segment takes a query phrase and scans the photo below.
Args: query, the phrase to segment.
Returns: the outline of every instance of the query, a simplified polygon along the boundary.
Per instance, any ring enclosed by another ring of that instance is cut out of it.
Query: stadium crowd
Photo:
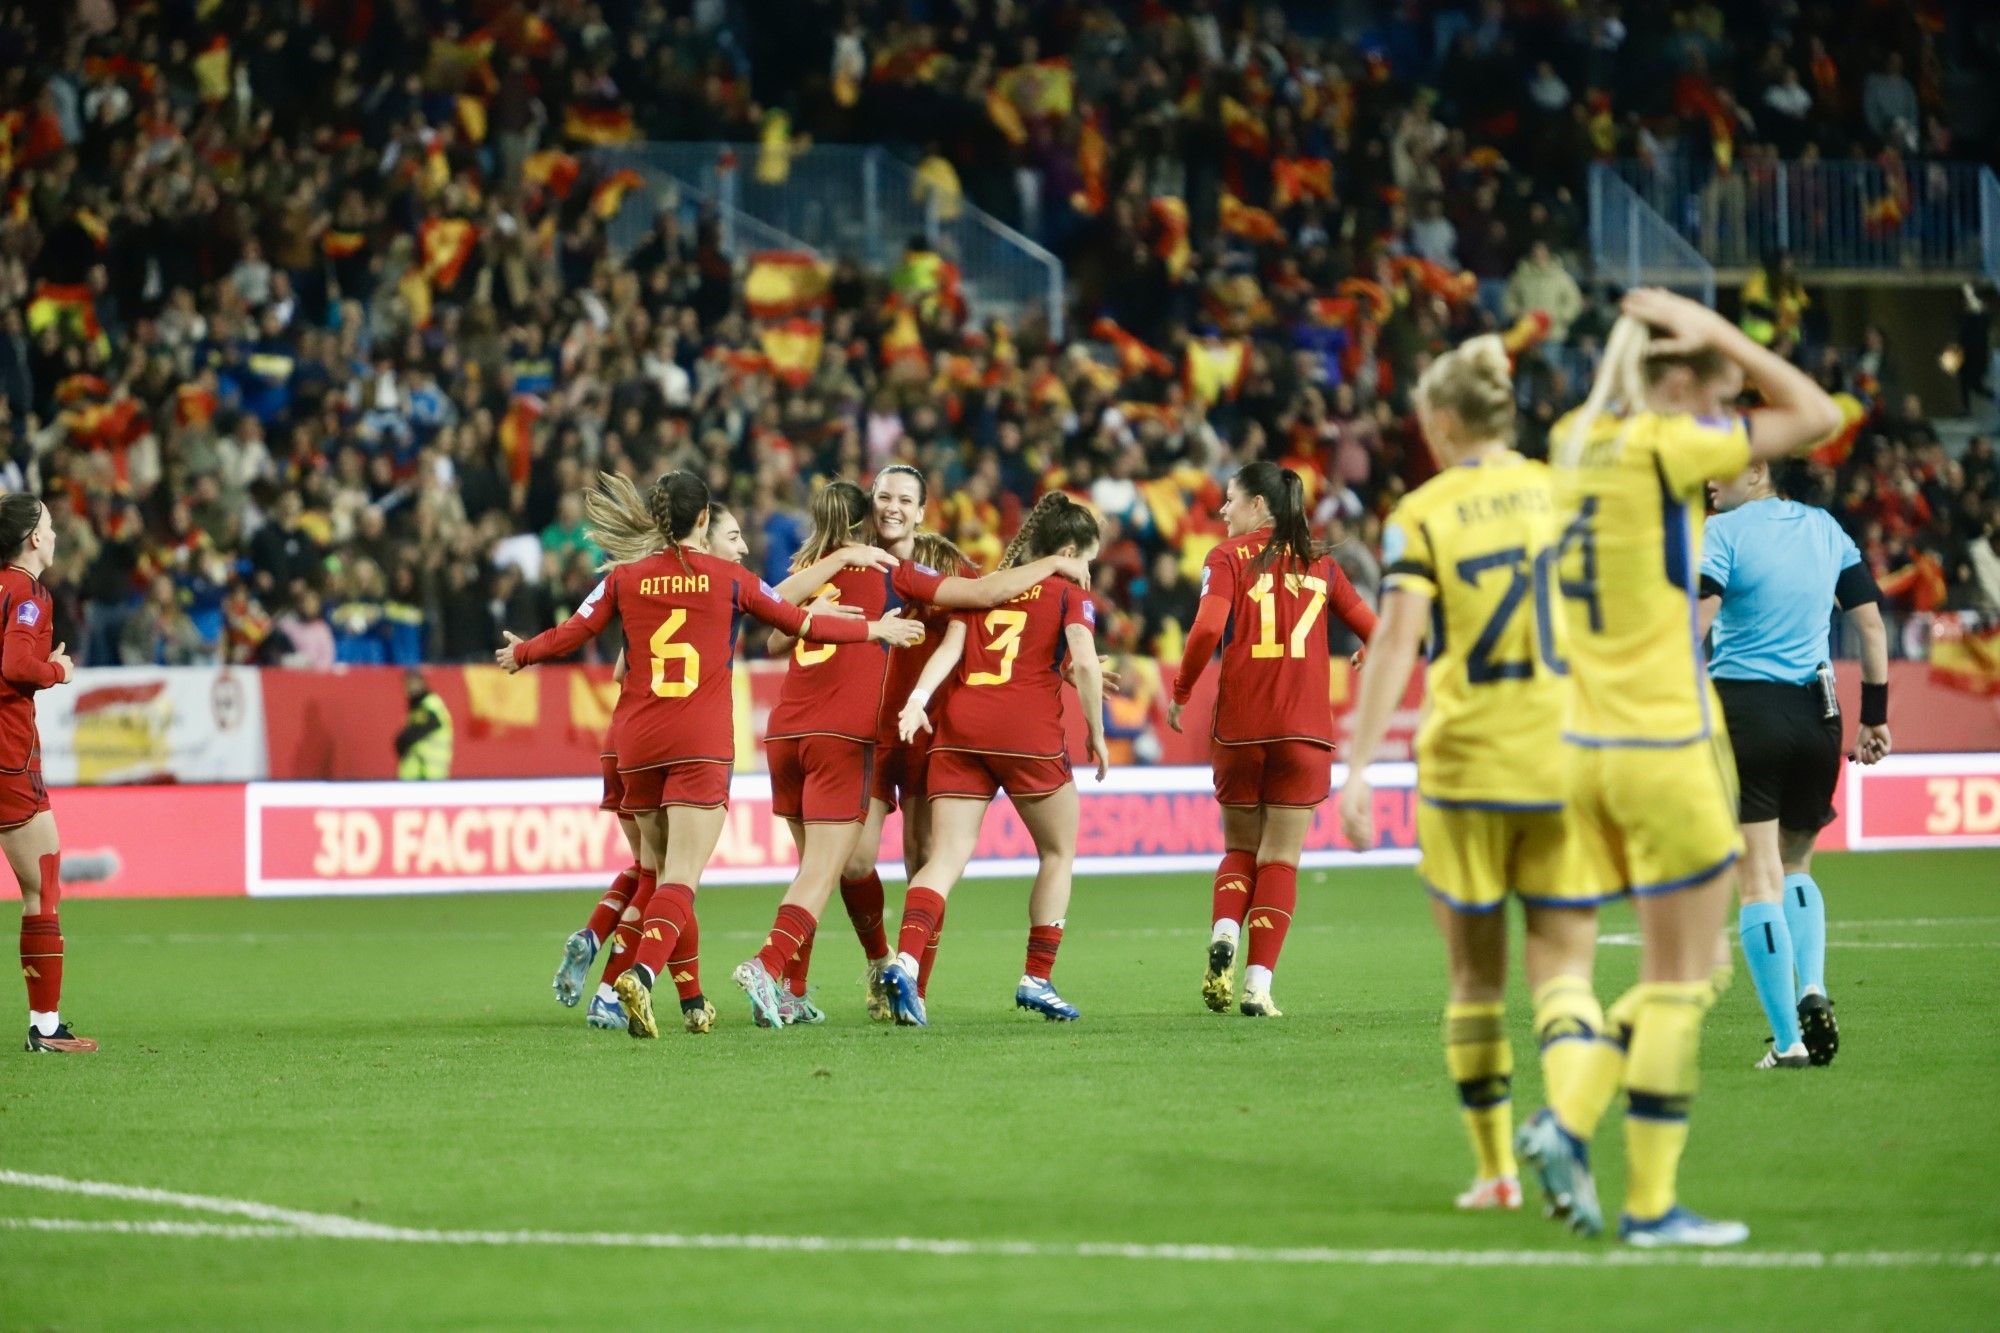
[[[1380,517],[1427,472],[1407,393],[1433,354],[1475,332],[1504,328],[1519,358],[1529,452],[1586,384],[1612,310],[1581,284],[1586,168],[1601,155],[1946,151],[1948,55],[1924,5],[1396,4],[1359,33],[1281,7],[1227,4],[657,0],[160,0],[33,0],[0,11],[0,486],[43,490],[58,511],[57,624],[82,663],[474,661],[489,655],[503,625],[528,634],[559,621],[596,578],[577,493],[601,469],[641,476],[690,465],[736,508],[766,578],[788,567],[814,480],[910,461],[931,478],[931,521],[989,568],[1028,505],[1049,488],[1086,498],[1107,517],[1099,617],[1113,646],[1177,653],[1225,474],[1267,456],[1306,475],[1318,529],[1372,598]],[[617,254],[606,223],[652,201],[590,150],[639,138],[746,140],[779,160],[815,139],[906,144],[941,209],[977,203],[1045,238],[1070,266],[1071,338],[977,319],[920,237],[889,274],[836,264],[814,309],[763,318],[713,224],[665,208],[637,248]],[[1802,289],[1775,264],[1744,316],[1855,403],[1849,431],[1819,454],[1820,487],[1900,609],[2000,608],[2000,466],[1987,439],[1950,458],[1876,332],[1859,348],[1831,345]],[[1654,100],[1614,105],[1612,84]]]

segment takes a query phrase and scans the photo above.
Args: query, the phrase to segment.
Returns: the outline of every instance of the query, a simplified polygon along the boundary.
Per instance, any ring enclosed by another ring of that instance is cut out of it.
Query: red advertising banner
[[[63,849],[63,893],[69,897],[241,896],[244,892],[245,785],[60,788],[50,793]]]
[[[2000,755],[1893,756],[1870,768],[1848,767],[1844,805],[1846,845],[1855,850],[1956,847],[1977,848],[2000,847]]]

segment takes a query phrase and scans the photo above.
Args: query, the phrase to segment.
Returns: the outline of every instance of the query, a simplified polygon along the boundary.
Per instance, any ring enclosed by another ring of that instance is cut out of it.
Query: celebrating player
[[[1595,1034],[1603,1022],[1591,985],[1596,904],[1577,895],[1570,881],[1563,807],[1568,792],[1560,736],[1568,693],[1559,611],[1551,599],[1557,525],[1551,471],[1513,451],[1514,395],[1507,352],[1497,335],[1472,338],[1430,365],[1416,386],[1415,401],[1422,430],[1443,471],[1400,502],[1384,526],[1385,597],[1357,700],[1347,782],[1338,803],[1346,838],[1358,849],[1373,846],[1372,793],[1364,770],[1377,753],[1427,630],[1430,634],[1429,707],[1417,736],[1419,876],[1433,898],[1433,914],[1447,945],[1450,990],[1444,1023],[1445,1055],[1477,1161],[1477,1178],[1455,1202],[1462,1209],[1516,1209],[1520,1203],[1511,1111],[1512,1052],[1503,1026],[1508,934],[1504,910],[1510,889],[1523,902],[1527,933],[1526,962],[1550,1100],[1561,1107],[1579,1063],[1571,1038]]]
[[[1330,792],[1333,745],[1329,634],[1319,619],[1327,609],[1365,641],[1375,632],[1375,617],[1338,567],[1311,541],[1299,476],[1266,460],[1242,468],[1229,484],[1222,510],[1228,537],[1207,556],[1197,615],[1188,635],[1167,718],[1177,732],[1188,698],[1220,642],[1223,652],[1212,731],[1214,780],[1226,850],[1213,884],[1211,941],[1201,994],[1212,1011],[1226,1013],[1232,997],[1234,960],[1245,917],[1251,932],[1240,1009],[1245,1016],[1282,1017],[1271,995],[1272,978],[1296,906],[1298,865],[1316,808]]]
[[[1063,722],[1062,685],[1066,675],[1076,684],[1099,781],[1106,771],[1101,675],[1094,642],[1095,611],[1087,593],[1087,568],[1082,583],[1049,575],[996,609],[957,615],[899,714],[899,736],[907,741],[933,726],[926,709],[948,676],[956,682],[938,717],[928,765],[932,847],[924,865],[911,877],[898,936],[898,954],[882,974],[899,1025],[926,1025],[925,1003],[918,989],[922,953],[933,941],[949,894],[971,859],[987,807],[999,790],[1006,790],[1037,848],[1039,865],[1029,904],[1030,926],[1025,967],[1014,998],[1017,1006],[1056,1021],[1074,1021],[1080,1012],[1054,989],[1051,978],[1069,903],[1079,812]],[[1060,493],[1052,491],[1033,507],[1000,562],[1003,570],[1055,556],[1089,563],[1102,540],[1096,514]]]
[[[1747,1226],[1705,1220],[1676,1203],[1676,1181],[1696,1079],[1700,1029],[1714,994],[1709,975],[1742,840],[1736,826],[1734,767],[1700,648],[1696,601],[1704,484],[1822,440],[1840,426],[1839,410],[1808,377],[1703,306],[1661,290],[1628,292],[1589,398],[1550,435],[1563,530],[1556,587],[1565,611],[1574,688],[1564,736],[1573,748],[1571,831],[1579,852],[1578,895],[1634,894],[1642,938],[1641,979],[1606,1014],[1612,1042],[1591,1044],[1592,1064],[1625,1054],[1627,1192],[1619,1235],[1637,1246],[1728,1245],[1747,1238]],[[1594,1114],[1558,1114],[1523,1126],[1521,1148],[1547,1180],[1585,1174]],[[1765,407],[1746,416],[1727,410],[1747,379],[1761,391]]]
[[[1841,607],[1862,638],[1861,716],[1854,757],[1865,765],[1880,761],[1892,746],[1887,724],[1887,636],[1879,608],[1881,593],[1855,545],[1825,510],[1796,503],[1770,464],[1755,463],[1737,478],[1710,486],[1719,514],[1707,528],[1700,571],[1702,628],[1714,627],[1711,665],[1736,761],[1745,856],[1739,879],[1739,932],[1749,971],[1773,1033],[1773,1043],[1756,1067],[1770,1069],[1830,1064],[1838,1048],[1838,1032],[1825,988],[1825,904],[1810,873],[1811,852],[1820,830],[1835,817],[1832,804],[1842,765],[1842,725],[1827,654],[1829,609]]]
[[[573,652],[618,616],[623,623],[626,652],[639,669],[628,672],[620,693],[627,710],[614,726],[625,808],[638,816],[645,864],[654,867],[658,886],[643,918],[633,965],[615,984],[633,1037],[657,1037],[650,992],[692,916],[701,872],[718,841],[726,811],[733,752],[732,712],[728,699],[735,616],[742,612],[813,642],[912,642],[921,628],[892,618],[870,621],[814,615],[781,601],[740,567],[689,546],[706,535],[709,522],[708,487],[693,473],[673,471],[656,482],[641,511],[601,491],[594,495],[593,538],[614,558],[644,542],[665,539],[665,550],[614,567],[565,623],[523,642],[511,634],[495,660],[510,671]]]
[[[0,572],[0,674],[5,683],[0,689],[0,845],[21,889],[23,914],[18,950],[28,995],[29,1021],[25,1050],[38,1053],[89,1053],[99,1050],[97,1041],[75,1035],[59,1016],[65,945],[59,924],[60,842],[41,772],[41,757],[34,696],[40,690],[72,680],[75,671],[62,643],[50,648],[52,600],[39,578],[55,558],[55,534],[49,509],[31,494],[0,495],[0,548],[7,565]]]
[[[799,643],[794,649],[780,700],[768,719],[767,744],[775,814],[788,822],[800,852],[799,866],[761,951],[734,969],[733,979],[747,992],[758,1024],[777,1028],[786,1022],[777,984],[789,962],[809,945],[818,921],[861,832],[869,800],[871,766],[889,654],[869,645],[846,648]],[[1052,556],[974,580],[940,573],[914,561],[900,561],[887,573],[871,569],[841,571],[819,592],[822,597],[872,618],[899,612],[910,601],[941,607],[984,610],[1015,599],[1047,579],[1088,580],[1086,561]],[[811,534],[795,563],[802,568],[827,558],[859,536],[871,513],[869,497],[852,483],[835,480],[813,497]],[[791,1005],[795,1014],[816,1021],[819,1011]],[[920,636],[922,622],[910,622]]]

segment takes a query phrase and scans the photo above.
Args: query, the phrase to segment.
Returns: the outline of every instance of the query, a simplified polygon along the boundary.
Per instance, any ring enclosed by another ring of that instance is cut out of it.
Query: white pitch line
[[[248,1226],[177,1222],[138,1222],[40,1218],[0,1218],[0,1229],[242,1240],[265,1239],[340,1240],[489,1247],[564,1247],[828,1254],[878,1253],[946,1257],[1093,1259],[1190,1263],[1250,1263],[1341,1267],[1584,1268],[1683,1267],[1733,1269],[1824,1269],[1829,1268],[2000,1269],[2000,1252],[1652,1251],[1610,1249],[1490,1250],[1359,1249],[1099,1242],[1050,1242],[904,1237],[437,1229],[396,1227],[242,1200],[2,1170],[0,1184],[262,1219],[287,1225]]]

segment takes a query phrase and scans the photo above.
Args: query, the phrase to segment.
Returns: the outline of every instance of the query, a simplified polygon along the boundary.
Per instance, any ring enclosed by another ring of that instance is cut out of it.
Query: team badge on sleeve
[[[1205,565],[1201,573],[1200,595],[1204,596],[1208,595],[1210,580],[1210,569]]]
[[[1391,523],[1383,526],[1381,539],[1382,547],[1382,562],[1384,566],[1391,565],[1401,559],[1407,550],[1408,542],[1407,535],[1399,524]]]
[[[38,624],[40,617],[39,605],[32,601],[23,601],[17,613],[17,623],[32,627]]]
[[[758,581],[758,585],[761,591],[767,596],[775,600],[782,600],[774,587],[760,578]]]
[[[1082,604],[1083,621],[1094,630],[1097,624],[1097,614],[1093,600],[1085,599]]]
[[[588,614],[591,610],[603,597],[608,580],[601,580],[580,605],[576,614],[580,616]]]

